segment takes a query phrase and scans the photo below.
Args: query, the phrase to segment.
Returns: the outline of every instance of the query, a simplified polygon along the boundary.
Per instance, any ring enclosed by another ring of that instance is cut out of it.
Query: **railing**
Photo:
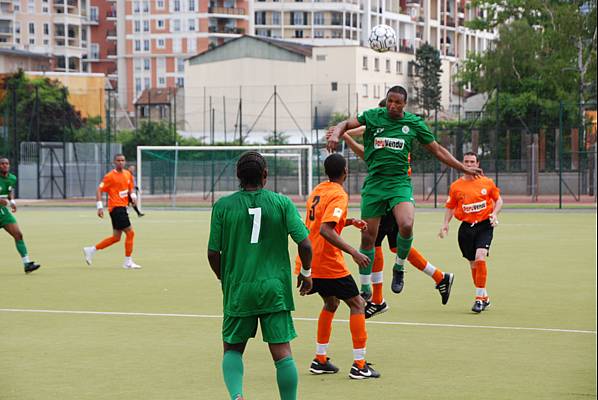
[[[106,18],[116,18],[117,16],[116,10],[110,10],[112,11],[107,11],[106,14]]]
[[[117,35],[117,30],[115,29],[110,29],[106,31],[106,37],[116,37]]]
[[[226,27],[209,26],[208,28],[208,32],[211,33],[225,33],[238,34],[242,34],[246,33],[244,28],[232,27]]]
[[[8,26],[0,26],[0,33],[2,33],[11,34],[13,31],[12,27]]]
[[[209,7],[208,9],[208,13],[213,14],[220,14],[239,15],[245,15],[246,13],[245,9],[239,8],[217,7]]]

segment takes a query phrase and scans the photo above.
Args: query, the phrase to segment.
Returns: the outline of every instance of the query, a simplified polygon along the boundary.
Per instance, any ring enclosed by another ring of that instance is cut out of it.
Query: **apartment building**
[[[88,19],[90,34],[90,40],[88,52],[85,62],[88,64],[88,71],[94,73],[101,73],[105,75],[110,79],[112,87],[116,87],[117,81],[116,65],[117,45],[116,18],[116,0],[90,0]]]
[[[118,93],[120,101],[131,114],[134,110],[134,102],[146,88],[182,87],[184,83],[184,59],[223,43],[227,40],[238,37],[251,31],[252,0],[135,0],[117,2],[115,10],[116,17],[117,49]]]
[[[82,61],[86,58],[89,37],[88,0],[1,0],[0,5],[0,47],[10,48],[44,54],[52,55],[51,69],[60,72],[87,72],[87,65]]]

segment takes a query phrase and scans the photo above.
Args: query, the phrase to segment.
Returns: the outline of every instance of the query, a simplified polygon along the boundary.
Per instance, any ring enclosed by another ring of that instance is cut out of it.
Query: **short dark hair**
[[[114,155],[113,160],[113,161],[117,159],[116,158],[121,156],[126,159],[125,155],[122,153],[118,153]]]
[[[383,98],[378,104],[379,107],[386,107],[386,98]]]
[[[339,153],[333,153],[326,158],[324,162],[325,173],[331,180],[340,178],[345,171],[346,164],[346,159]]]
[[[403,87],[399,85],[395,85],[388,90],[386,96],[387,97],[389,93],[397,93],[403,96],[406,103],[408,97],[407,92],[404,87]]]
[[[240,187],[245,188],[248,186],[262,186],[262,181],[263,173],[267,168],[267,164],[265,159],[259,152],[253,151],[247,151],[241,155],[237,163],[237,176],[240,181]]]
[[[471,151],[467,152],[463,154],[463,159],[466,156],[475,156],[476,160],[476,162],[480,162],[479,161],[478,155],[474,152]]]

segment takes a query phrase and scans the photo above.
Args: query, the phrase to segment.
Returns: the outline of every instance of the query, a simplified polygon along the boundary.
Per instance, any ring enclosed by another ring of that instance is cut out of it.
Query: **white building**
[[[290,142],[306,141],[311,142],[317,140],[311,126],[325,127],[335,114],[354,115],[359,111],[376,106],[385,95],[387,89],[395,85],[402,85],[412,94],[411,55],[399,52],[377,53],[368,48],[355,45],[318,47],[259,37],[243,36],[187,60],[185,66],[185,131],[204,137],[210,143],[212,130],[217,141],[223,139],[225,131],[229,139],[239,137],[238,125],[242,125],[242,133],[246,140],[257,142],[263,140],[264,133],[290,135]],[[449,60],[443,60],[442,88],[450,87]],[[448,109],[450,101],[449,90],[443,90],[442,105]]]

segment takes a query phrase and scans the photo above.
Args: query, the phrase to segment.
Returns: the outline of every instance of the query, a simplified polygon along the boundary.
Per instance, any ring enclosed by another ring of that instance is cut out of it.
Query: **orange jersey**
[[[321,223],[336,222],[335,231],[340,234],[346,222],[348,203],[348,195],[340,184],[331,182],[325,182],[316,186],[308,198],[305,223],[309,231],[309,238],[311,242],[313,254],[312,259],[312,278],[336,279],[350,275],[341,250],[327,241],[320,233]],[[301,267],[301,261],[297,256],[295,272],[298,274]]]
[[[470,223],[474,223],[481,222],[489,218],[494,209],[494,203],[500,198],[500,191],[491,178],[482,177],[477,179],[469,180],[461,178],[453,182],[450,188],[449,195],[445,207],[450,209],[454,209],[454,216],[459,220]]]
[[[105,175],[99,186],[102,192],[108,193],[108,208],[110,212],[115,207],[127,207],[129,202],[128,198],[129,192],[134,191],[134,181],[130,172],[124,168],[122,172],[117,172],[115,169]]]

